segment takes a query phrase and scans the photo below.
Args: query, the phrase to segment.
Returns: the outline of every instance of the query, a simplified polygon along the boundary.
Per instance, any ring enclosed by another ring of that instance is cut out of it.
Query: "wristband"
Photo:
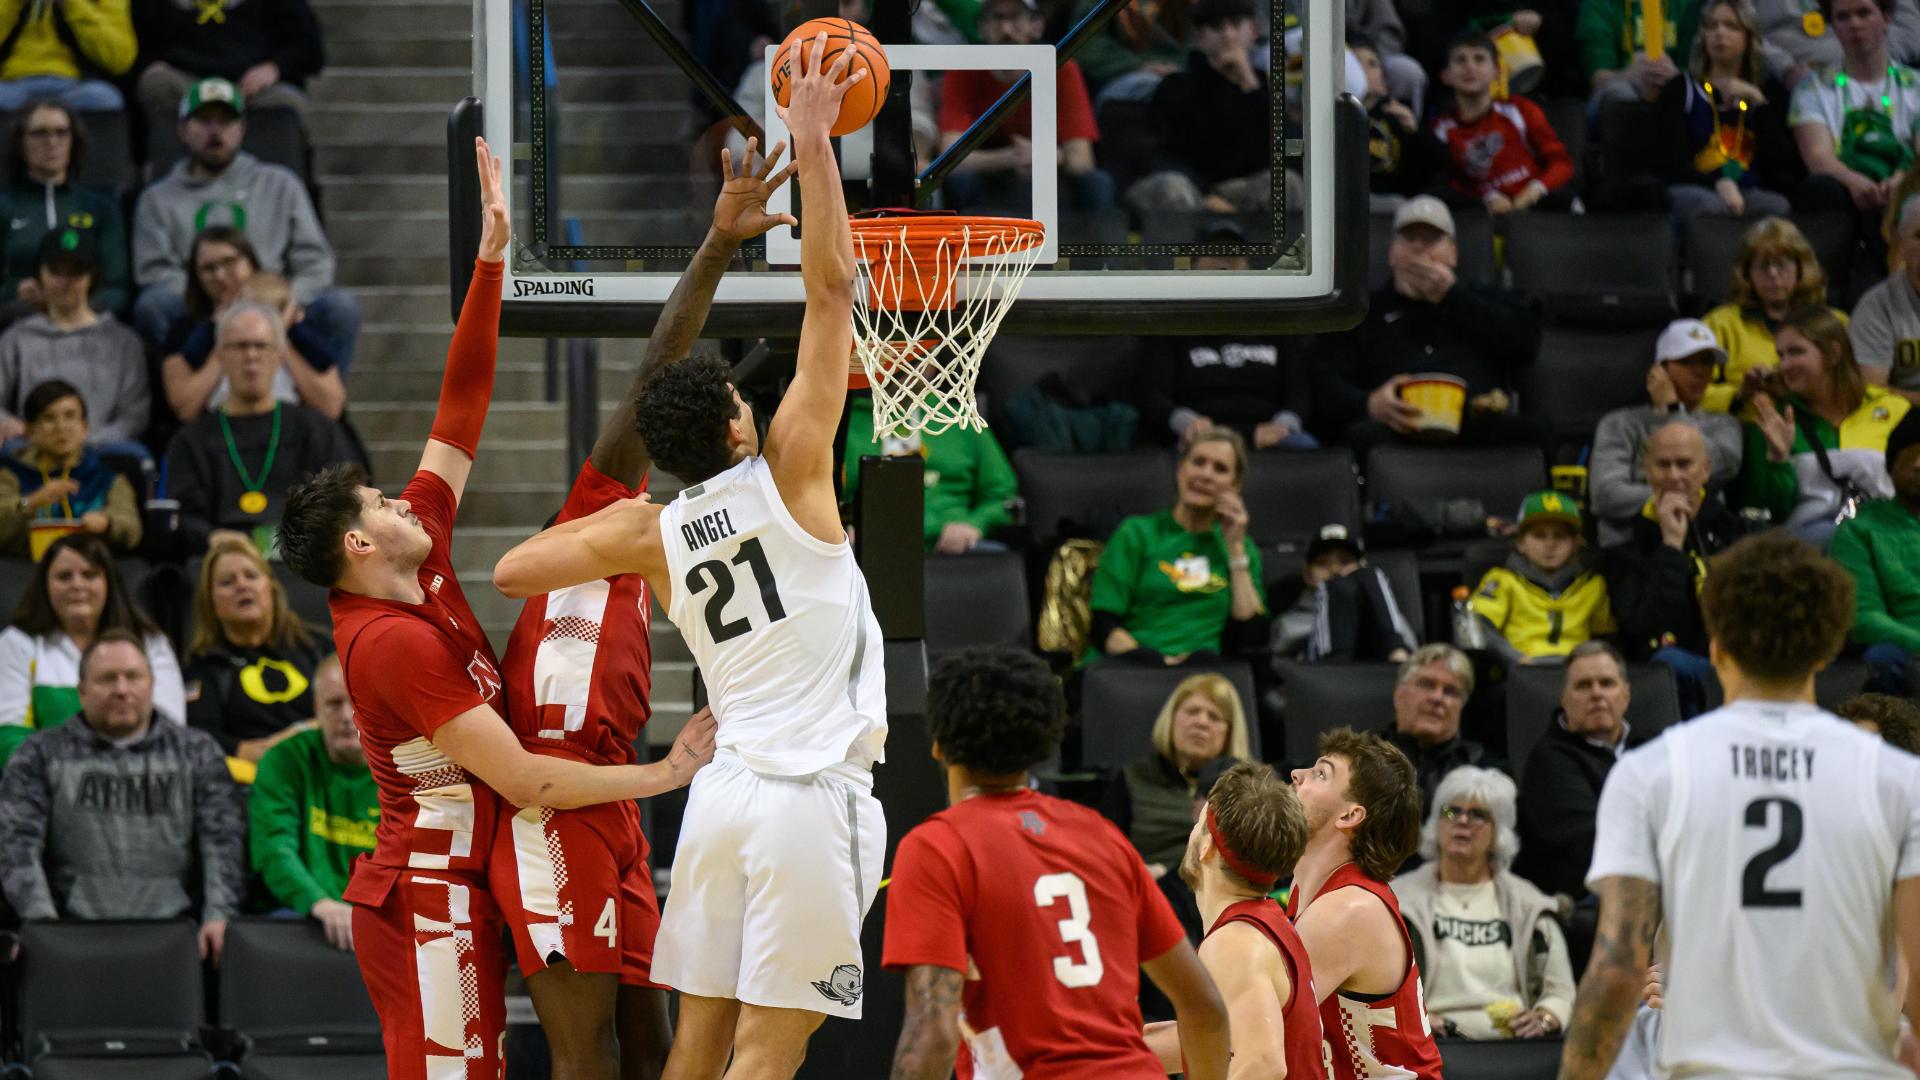
[[[1228,564],[1231,570],[1247,570],[1250,566],[1250,557],[1243,555],[1239,555],[1228,558]]]

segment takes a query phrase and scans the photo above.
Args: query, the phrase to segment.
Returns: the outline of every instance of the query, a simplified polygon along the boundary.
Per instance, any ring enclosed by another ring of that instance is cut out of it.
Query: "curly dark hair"
[[[1348,798],[1365,809],[1365,816],[1350,840],[1350,855],[1363,872],[1380,881],[1389,880],[1418,847],[1421,828],[1420,794],[1416,771],[1405,754],[1380,736],[1343,727],[1322,734],[1319,745],[1319,756],[1344,758],[1348,764]]]
[[[941,659],[930,674],[926,705],[929,731],[945,762],[991,776],[1012,776],[1048,759],[1058,747],[1065,727],[1065,703],[1059,680],[1039,658],[1018,649],[978,646]]]
[[[647,378],[639,388],[635,411],[635,427],[657,465],[686,484],[697,484],[727,469],[731,464],[731,451],[727,439],[726,425],[740,414],[728,365],[717,356],[703,355],[664,365]]]
[[[356,463],[330,465],[290,490],[277,534],[277,547],[284,561],[301,578],[319,587],[334,587],[346,571],[346,560],[342,540],[346,532],[358,525],[363,508],[358,489],[368,483],[365,474]]]
[[[1810,545],[1783,531],[1775,530],[1741,540],[1711,561],[1700,597],[1701,617],[1710,636],[1749,677],[1786,684],[1808,678],[1839,653],[1854,618],[1855,586],[1849,574]]]
[[[1910,699],[1882,693],[1859,693],[1840,703],[1834,710],[1835,714],[1854,724],[1870,723],[1887,743],[1910,753],[1920,753],[1920,706]]]

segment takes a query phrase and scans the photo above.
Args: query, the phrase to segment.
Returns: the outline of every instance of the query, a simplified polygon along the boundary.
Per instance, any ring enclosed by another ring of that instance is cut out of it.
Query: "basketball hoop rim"
[[[885,261],[900,246],[916,258],[939,255],[943,250],[955,262],[973,258],[1021,253],[1038,248],[1044,243],[1045,225],[1038,220],[1011,217],[954,215],[943,213],[878,214],[857,215],[849,219],[860,257],[867,262]]]

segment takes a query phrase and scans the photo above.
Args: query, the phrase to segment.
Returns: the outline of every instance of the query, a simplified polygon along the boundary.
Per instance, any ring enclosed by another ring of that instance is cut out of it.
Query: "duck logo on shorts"
[[[860,968],[855,965],[839,965],[833,971],[828,980],[812,982],[812,986],[824,996],[833,1001],[844,1006],[857,1005],[863,990],[863,976]]]

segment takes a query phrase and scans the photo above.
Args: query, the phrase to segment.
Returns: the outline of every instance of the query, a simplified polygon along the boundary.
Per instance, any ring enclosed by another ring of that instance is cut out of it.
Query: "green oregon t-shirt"
[[[1123,520],[1106,545],[1092,583],[1090,609],[1119,615],[1122,626],[1144,647],[1166,655],[1181,655],[1201,650],[1219,652],[1232,607],[1229,554],[1218,522],[1206,533],[1192,533],[1178,523],[1170,510]],[[1260,553],[1250,539],[1242,543],[1263,608],[1265,603]]]

